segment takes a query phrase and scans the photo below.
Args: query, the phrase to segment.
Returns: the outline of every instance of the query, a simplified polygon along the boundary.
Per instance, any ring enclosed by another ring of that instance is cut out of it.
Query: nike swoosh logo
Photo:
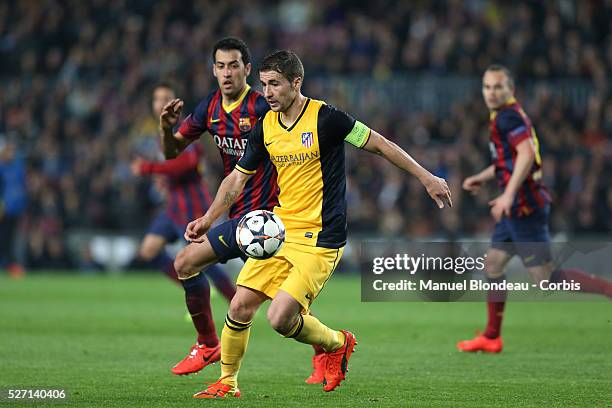
[[[223,235],[219,235],[218,239],[219,239],[220,242],[224,245],[229,248],[229,246],[224,240]]]
[[[216,123],[220,121],[221,119],[219,118],[217,119],[213,119],[212,118],[211,123]]]
[[[232,365],[228,363],[225,363],[222,361],[219,362],[223,365]]]
[[[264,143],[266,147],[267,146],[268,146],[272,144],[273,143],[275,142],[273,141],[272,141],[268,143]]]

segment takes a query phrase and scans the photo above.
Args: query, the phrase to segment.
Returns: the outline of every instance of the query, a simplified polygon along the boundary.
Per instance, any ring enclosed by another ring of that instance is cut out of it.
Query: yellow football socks
[[[247,348],[249,338],[251,322],[244,323],[236,321],[226,316],[225,324],[222,331],[221,340],[221,371],[222,383],[233,386],[237,386],[237,377],[243,357]]]
[[[345,338],[344,334],[339,331],[333,330],[321,323],[318,319],[311,315],[300,315],[300,318],[294,327],[286,336],[287,337],[295,338],[297,341],[313,345],[320,345],[326,352],[338,350],[344,344]]]

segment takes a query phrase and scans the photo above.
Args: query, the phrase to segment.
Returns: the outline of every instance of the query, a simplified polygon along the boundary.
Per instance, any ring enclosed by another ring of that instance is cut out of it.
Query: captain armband
[[[362,148],[366,144],[369,139],[371,131],[366,125],[356,120],[353,128],[350,133],[346,136],[344,140],[358,148]]]

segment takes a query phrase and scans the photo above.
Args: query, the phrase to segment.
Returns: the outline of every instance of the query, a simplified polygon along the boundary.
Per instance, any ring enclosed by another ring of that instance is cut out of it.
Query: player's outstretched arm
[[[184,102],[179,99],[173,99],[164,106],[160,115],[160,123],[159,130],[162,150],[165,158],[168,159],[174,159],[193,141],[186,138],[179,132],[173,133],[173,129],[176,125],[178,123]]]
[[[131,170],[133,174],[137,176],[144,175],[164,175],[172,177],[177,177],[197,171],[199,166],[199,158],[197,153],[193,151],[189,151],[182,154],[180,158],[170,159],[163,162],[148,161],[141,158],[134,159],[131,164]]]
[[[463,185],[463,189],[472,193],[473,194],[477,194],[482,186],[482,184],[489,180],[493,179],[495,176],[495,169],[494,165],[491,165],[486,168],[480,172],[474,175],[468,177],[464,180]]]
[[[426,189],[428,193],[437,204],[439,208],[444,208],[445,202],[452,207],[452,200],[450,190],[445,180],[432,174],[413,159],[409,154],[396,144],[373,130],[371,130],[370,136],[367,142],[363,147],[364,150],[383,156],[390,162],[399,168],[417,177]]]
[[[230,208],[242,192],[246,183],[251,176],[234,169],[228,176],[224,178],[220,185],[214,200],[205,215],[189,223],[184,236],[187,241],[199,243],[204,241],[204,235],[210,228],[216,219],[217,219]]]

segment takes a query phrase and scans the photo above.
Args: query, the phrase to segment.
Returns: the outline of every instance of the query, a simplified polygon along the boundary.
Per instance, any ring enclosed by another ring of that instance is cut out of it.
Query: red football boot
[[[323,390],[327,392],[332,391],[344,380],[348,369],[348,363],[351,356],[357,343],[354,335],[350,332],[345,330],[340,330],[345,336],[345,342],[341,348],[333,352],[325,353],[325,377]]]
[[[491,339],[481,334],[474,338],[470,340],[466,340],[462,341],[457,344],[457,348],[461,351],[472,352],[476,352],[481,351],[491,353],[498,353],[502,351],[503,347],[503,342],[501,336]]]
[[[229,397],[240,397],[241,394],[239,389],[235,386],[223,383],[222,384],[222,380],[226,377],[222,377],[216,382],[208,386],[206,390],[197,393],[193,395],[193,398],[204,399],[219,399]]]
[[[200,345],[196,344],[191,347],[190,351],[187,356],[172,368],[172,373],[176,375],[184,375],[198,372],[208,365],[220,360],[221,349],[220,344],[215,347],[208,347],[205,345]]]
[[[326,356],[325,352],[313,355],[312,360],[313,370],[311,374],[305,381],[306,383],[311,384],[322,384],[325,378]]]

